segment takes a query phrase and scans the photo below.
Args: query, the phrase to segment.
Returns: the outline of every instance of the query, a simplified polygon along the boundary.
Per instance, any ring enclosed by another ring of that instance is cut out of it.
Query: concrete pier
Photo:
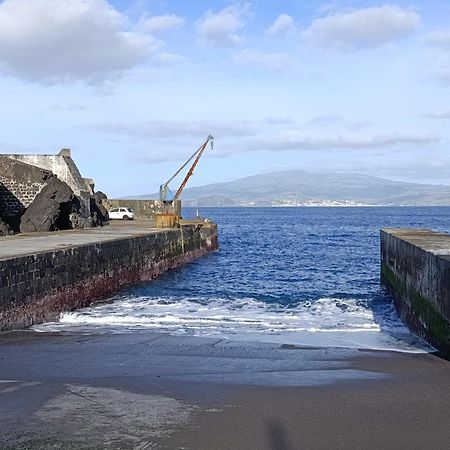
[[[137,222],[116,223],[102,228],[35,234],[27,234],[0,238],[0,331],[21,328],[57,317],[59,313],[88,305],[96,300],[107,297],[123,286],[154,278],[165,271],[196,259],[218,248],[216,224],[206,223],[187,225],[174,229],[151,229],[148,222]]]
[[[382,229],[381,234],[381,278],[382,282],[393,296],[396,308],[404,322],[416,333],[422,337],[448,358],[450,354],[450,235],[423,229]]]

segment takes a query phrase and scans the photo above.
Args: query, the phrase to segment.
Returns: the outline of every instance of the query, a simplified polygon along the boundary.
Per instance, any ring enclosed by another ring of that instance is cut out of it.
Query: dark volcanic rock
[[[94,198],[96,202],[101,203],[102,203],[103,200],[107,200],[107,196],[101,191],[96,191],[92,196],[92,198]]]
[[[0,217],[0,236],[6,236],[12,234],[13,234],[13,232],[9,225],[4,221]]]
[[[101,191],[96,191],[91,197],[90,205],[91,213],[93,218],[94,226],[101,225],[107,222],[109,218],[108,215],[108,211],[102,201],[107,200],[107,196]]]
[[[24,212],[20,211],[19,212],[11,216],[9,216],[3,217],[3,221],[10,227],[12,233],[11,234],[19,233],[20,231],[20,223],[21,217],[23,213]]]
[[[20,232],[37,232],[52,231],[73,228],[70,219],[70,214],[80,210],[80,204],[79,200],[74,194],[71,188],[65,183],[59,180],[55,177],[51,177],[47,184],[36,197],[21,218],[20,228]]]

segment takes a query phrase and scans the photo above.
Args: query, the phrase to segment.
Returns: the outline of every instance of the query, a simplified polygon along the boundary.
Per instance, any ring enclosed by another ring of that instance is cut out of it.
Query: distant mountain
[[[430,185],[401,182],[354,173],[342,173],[334,172],[314,173],[296,170],[251,176],[231,182],[213,184],[185,189],[182,195],[183,206],[212,206],[216,207],[235,206],[355,206],[361,205],[408,206],[445,206],[450,205],[450,186],[440,185]],[[158,194],[137,196],[133,198],[158,198]]]

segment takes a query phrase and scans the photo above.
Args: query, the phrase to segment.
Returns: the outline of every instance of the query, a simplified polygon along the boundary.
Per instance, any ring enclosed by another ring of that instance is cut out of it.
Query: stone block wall
[[[21,213],[30,205],[36,196],[42,189],[47,184],[47,180],[52,176],[51,172],[0,155],[0,216],[5,217],[11,217]]]
[[[450,358],[450,235],[427,230],[407,229],[387,229],[381,231],[381,281],[392,295],[397,310],[400,316],[410,329],[423,338],[446,356]]]
[[[137,200],[115,199],[109,199],[105,201],[105,205],[108,210],[112,208],[121,207],[131,207],[134,211],[138,219],[139,218],[154,218],[158,214],[164,212],[164,207],[163,203],[159,200]],[[175,214],[181,215],[181,201],[179,200],[175,202]]]
[[[88,217],[90,214],[90,196],[93,192],[91,187],[81,175],[79,170],[75,163],[71,157],[70,149],[63,149],[59,154],[55,155],[27,154],[12,154],[4,155],[10,158],[21,162],[44,170],[49,171],[55,175],[70,186],[74,194],[78,196],[81,202],[82,211],[81,212],[83,217]]]
[[[56,249],[50,252],[32,254],[0,261],[0,330],[5,330],[25,327],[47,320],[56,318],[62,312],[86,306],[99,299],[107,297],[123,286],[154,278],[165,271],[191,261],[217,248],[217,228],[214,223],[206,225],[201,228],[194,226],[184,226],[180,229],[162,230],[144,235],[67,248]]]

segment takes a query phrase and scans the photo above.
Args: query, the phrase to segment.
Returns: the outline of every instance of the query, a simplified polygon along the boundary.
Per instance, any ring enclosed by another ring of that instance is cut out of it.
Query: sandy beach
[[[177,336],[149,332],[132,334],[100,335],[25,332],[2,333],[0,341],[0,448],[5,449],[151,449],[269,449],[273,450],[343,448],[447,449],[450,438],[448,423],[450,363],[435,355],[349,349],[301,347],[287,345]]]

